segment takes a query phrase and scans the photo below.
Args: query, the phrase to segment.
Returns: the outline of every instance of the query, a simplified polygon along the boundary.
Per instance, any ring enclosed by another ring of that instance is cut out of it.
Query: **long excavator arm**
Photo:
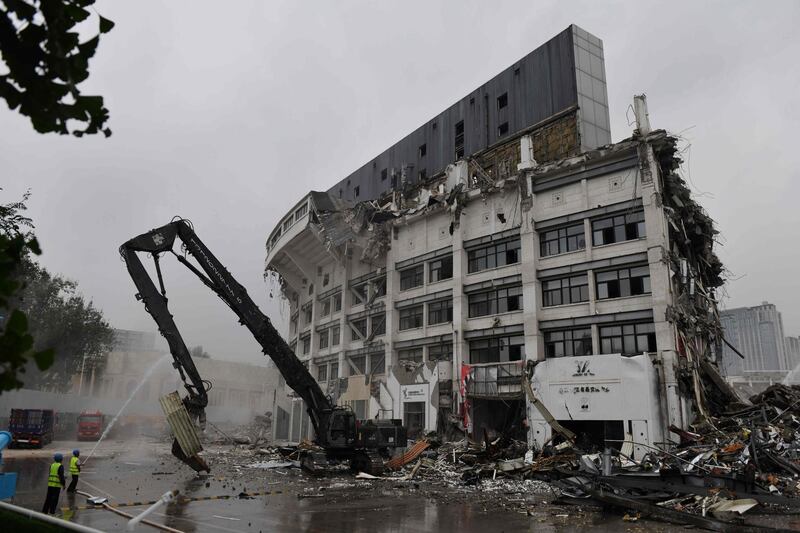
[[[248,328],[262,348],[263,353],[271,358],[289,386],[304,400],[319,444],[323,446],[334,407],[302,362],[296,356],[271,323],[249,296],[245,288],[239,284],[196,235],[190,223],[182,218],[165,225],[131,239],[120,247],[120,252],[138,292],[136,297],[143,302],[147,311],[154,319],[161,333],[167,341],[173,358],[173,365],[179,372],[188,394],[183,401],[190,415],[203,425],[205,421],[205,408],[208,402],[207,392],[209,385],[200,376],[169,309],[160,263],[160,256],[171,253],[231,308],[244,326]],[[151,254],[159,282],[157,287],[138,256],[140,252]],[[174,249],[176,239],[180,240],[187,255],[176,253]],[[199,469],[177,453],[173,445],[173,453],[194,468]],[[198,265],[193,264],[185,255],[191,256]]]

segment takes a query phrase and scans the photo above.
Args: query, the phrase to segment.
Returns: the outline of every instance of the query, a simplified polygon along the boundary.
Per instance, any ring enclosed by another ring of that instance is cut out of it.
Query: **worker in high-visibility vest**
[[[70,484],[67,489],[68,493],[75,493],[79,477],[81,467],[79,458],[80,450],[76,449],[72,451],[72,456],[70,459],[69,468],[69,472],[71,475],[71,480]]]
[[[46,514],[55,514],[57,509],[60,492],[65,488],[66,484],[63,463],[63,456],[60,452],[53,455],[54,462],[50,465],[48,478],[46,499],[43,507],[42,512]]]

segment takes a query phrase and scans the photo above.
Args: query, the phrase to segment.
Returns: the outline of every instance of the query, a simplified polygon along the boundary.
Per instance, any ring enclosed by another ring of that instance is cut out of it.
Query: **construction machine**
[[[289,386],[304,401],[314,432],[314,442],[324,450],[324,459],[349,460],[352,469],[375,474],[383,470],[383,458],[388,456],[394,448],[406,447],[407,433],[400,420],[357,420],[352,409],[335,405],[324,393],[314,378],[247,293],[198,237],[188,220],[176,218],[172,222],[131,239],[120,247],[120,253],[138,291],[136,298],[144,303],[146,311],[152,316],[169,346],[174,366],[178,371],[188,394],[182,401],[190,416],[201,428],[205,426],[205,409],[211,384],[201,377],[168,308],[168,302],[160,262],[163,255],[171,254],[194,274],[227,305],[261,345],[263,353],[271,358]],[[186,457],[176,439],[172,448],[173,455],[197,471],[210,469],[198,456]],[[158,281],[157,287],[136,253],[150,254],[153,260]],[[323,457],[316,453],[305,452],[301,459],[303,466],[312,470]],[[182,244],[180,254],[173,249],[177,238]]]

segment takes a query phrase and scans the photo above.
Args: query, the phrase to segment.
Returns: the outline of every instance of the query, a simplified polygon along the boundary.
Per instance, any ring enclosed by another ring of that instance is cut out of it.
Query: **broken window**
[[[374,296],[376,298],[380,298],[386,296],[386,279],[384,275],[379,278],[375,279],[372,283],[373,284]]]
[[[404,349],[398,350],[398,361],[407,361],[419,363],[423,363],[423,348],[418,347],[416,348]]]
[[[290,336],[294,336],[297,332],[298,322],[297,317],[295,314],[290,320]]]
[[[637,355],[647,352],[652,352],[656,351],[656,344],[655,327],[653,323],[639,323],[637,324],[629,324],[600,327],[600,334],[601,354],[608,354]]]
[[[575,225],[547,231],[542,233],[540,239],[540,255],[544,257],[564,253],[580,250],[585,248],[585,236],[583,223]]]
[[[418,173],[418,182],[423,182],[425,181],[427,177],[427,173],[426,169],[422,168]]]
[[[327,371],[328,369],[327,364],[322,364],[318,365],[317,370],[318,374],[317,379],[319,382],[323,382],[327,381]]]
[[[641,238],[646,236],[643,210],[633,213],[613,216],[592,221],[593,241],[593,246],[598,246],[631,240]]]
[[[382,169],[380,174],[381,178],[381,181],[385,181],[387,179],[388,175],[388,170],[389,169],[386,168]]]
[[[647,294],[651,293],[649,268],[647,265],[638,267],[621,269],[596,273],[597,299],[606,299]]]
[[[338,346],[340,342],[340,329],[341,329],[339,325],[336,325],[331,327],[331,345],[334,346]]]
[[[498,126],[498,137],[501,137],[509,133],[509,126],[508,122],[504,122]]]
[[[508,103],[508,97],[507,93],[504,93],[498,97],[497,100],[497,104],[498,110],[507,107]]]
[[[402,404],[403,408],[403,422],[404,426],[407,430],[409,438],[417,438],[423,435],[425,431],[425,402],[405,402]]]
[[[468,250],[468,272],[472,273],[508,265],[518,263],[520,259],[520,250],[521,246],[519,238],[510,241],[492,244],[484,247]]]
[[[424,309],[422,305],[421,305],[401,309],[399,312],[399,330],[405,330],[423,327],[423,319]]]
[[[419,156],[420,158],[425,157],[427,152],[427,148],[425,143],[422,143],[424,144],[420,145],[418,150]]]
[[[328,347],[329,343],[329,331],[330,330],[326,329],[319,332],[319,341],[318,343],[319,349],[324,349]]]
[[[463,120],[456,123],[455,128],[455,160],[461,159],[464,155],[464,124]]]
[[[321,316],[325,317],[329,315],[331,311],[331,300],[332,299],[328,298],[323,301],[322,305]]]
[[[405,270],[400,271],[400,291],[406,290],[424,285],[424,265],[420,264]]]
[[[339,365],[338,361],[334,362],[331,362],[330,365],[330,376],[329,376],[331,380],[336,379],[338,379],[339,376],[338,371]]]
[[[307,325],[311,324],[312,320],[312,309],[311,305],[308,305],[304,310],[304,321],[305,325]]]
[[[585,302],[589,300],[588,282],[588,274],[565,278],[545,281],[542,282],[543,301],[543,307],[547,307],[574,303]]]
[[[370,374],[385,374],[385,353],[376,353],[369,356]]]
[[[362,318],[351,322],[351,341],[359,340],[367,335],[367,318]]]
[[[372,337],[384,335],[386,331],[385,324],[385,313],[380,313],[382,314],[377,314],[370,317],[370,321],[371,333]]]
[[[522,310],[522,286],[515,286],[513,287],[501,288],[469,295],[469,316],[470,318]]]
[[[356,305],[362,303],[367,300],[367,283],[363,283],[352,287],[353,297],[353,305]]]
[[[311,338],[310,335],[302,339],[302,353],[307,355],[310,351],[311,342]]]
[[[433,345],[428,348],[428,361],[452,361],[453,349],[452,343],[444,343],[446,344]]]
[[[304,204],[295,211],[294,216],[294,220],[296,221],[303,217],[307,212],[308,208],[307,204]]]
[[[432,283],[443,280],[452,278],[453,274],[453,255],[445,257],[429,262],[429,282]]]
[[[360,195],[360,186],[356,186],[354,189],[354,197],[359,197]]]
[[[511,337],[496,337],[474,340],[469,342],[469,348],[470,358],[469,363],[474,364],[507,362],[512,361],[518,361],[524,359],[525,354],[524,343],[524,336],[520,335]]]
[[[341,310],[342,306],[342,297],[341,293],[338,293],[333,296],[333,312],[337,312]]]
[[[562,357],[592,355],[592,337],[590,328],[583,328],[577,329],[555,331],[544,332],[545,357]]]
[[[366,372],[366,355],[361,355],[359,356],[352,356],[348,358],[350,362],[350,376],[359,375],[364,375]]]
[[[452,322],[453,314],[453,302],[451,298],[443,301],[428,303],[428,324],[432,325],[449,322]]]

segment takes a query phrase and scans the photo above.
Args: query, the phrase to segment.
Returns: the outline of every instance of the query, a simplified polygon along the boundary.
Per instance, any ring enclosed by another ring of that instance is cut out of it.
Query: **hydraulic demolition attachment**
[[[173,359],[173,366],[178,370],[188,395],[182,400],[191,418],[204,427],[210,382],[201,378],[168,308],[168,301],[160,264],[161,256],[170,253],[228,305],[261,346],[263,352],[271,358],[289,386],[304,400],[315,435],[315,443],[324,449],[326,459],[348,459],[354,469],[371,473],[381,471],[383,463],[381,457],[387,457],[393,448],[407,446],[406,430],[398,420],[357,420],[351,409],[334,405],[298,358],[243,288],[196,235],[189,221],[175,218],[171,223],[131,239],[120,247],[120,253],[137,288],[136,298],[144,303],[146,311],[151,314],[168,343]],[[199,456],[186,457],[176,439],[173,445],[173,454],[197,471],[209,469]],[[157,288],[136,252],[149,253],[153,259],[158,280]],[[317,457],[308,452],[303,459],[304,466],[312,468]],[[173,249],[176,238],[182,242],[182,254]],[[187,256],[191,256],[197,264],[192,263]]]

